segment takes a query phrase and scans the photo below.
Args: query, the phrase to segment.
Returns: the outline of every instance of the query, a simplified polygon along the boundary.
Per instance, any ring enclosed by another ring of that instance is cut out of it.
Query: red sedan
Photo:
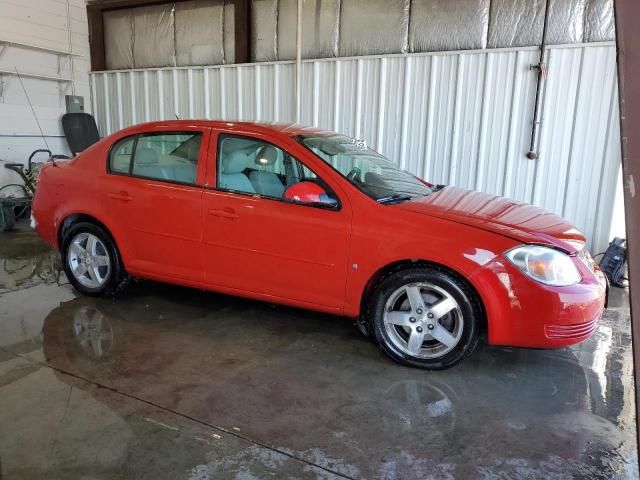
[[[605,304],[606,280],[585,249],[585,237],[564,219],[535,207],[492,195],[427,183],[406,172],[361,142],[339,134],[299,126],[192,120],[158,122],[131,127],[111,135],[69,161],[59,161],[42,169],[33,208],[33,221],[40,236],[61,251],[66,275],[77,290],[88,295],[112,294],[131,277],[140,277],[353,317],[362,331],[372,335],[389,357],[408,365],[432,369],[451,367],[471,353],[484,332],[490,344],[532,347],[562,347],[587,339],[596,328]]]

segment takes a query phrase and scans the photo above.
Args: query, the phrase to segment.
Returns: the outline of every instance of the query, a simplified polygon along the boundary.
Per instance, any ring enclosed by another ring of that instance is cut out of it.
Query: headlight
[[[575,284],[581,281],[581,276],[576,266],[568,255],[556,250],[547,247],[531,245],[525,245],[512,249],[505,254],[508,259],[525,274],[537,281],[548,285],[559,286],[566,286]]]
[[[595,272],[596,270],[596,263],[595,261],[588,250],[584,249],[583,250],[579,252],[578,257],[579,258],[584,262],[591,271],[591,272]]]

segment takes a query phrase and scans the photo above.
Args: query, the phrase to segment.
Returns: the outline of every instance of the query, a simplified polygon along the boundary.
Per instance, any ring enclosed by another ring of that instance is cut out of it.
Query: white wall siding
[[[0,73],[0,159],[13,162],[25,162],[30,152],[45,145],[24,92],[26,88],[50,148],[56,153],[69,153],[60,124],[60,116],[65,113],[64,95],[74,93],[85,97],[85,108],[90,111],[90,97],[89,78],[90,62],[85,0],[0,0],[0,70],[13,72],[17,69],[21,73],[68,79],[72,78],[73,82],[58,82],[53,80],[23,76],[24,90],[15,74]],[[8,180],[7,171],[0,166],[0,186]],[[74,53],[73,58],[53,51]],[[37,47],[43,49],[26,48],[26,46]]]
[[[539,160],[527,160],[533,115],[537,72],[529,67],[538,61],[538,50],[531,48],[310,60],[303,62],[303,86],[302,123],[333,130],[367,140],[370,145],[410,171],[436,183],[452,184],[502,195],[538,205],[565,216],[593,239],[593,249],[600,250],[608,241],[620,156],[614,43],[550,47],[549,74],[542,87],[542,122],[539,138]],[[294,96],[295,68],[291,61],[231,66],[139,70],[92,73],[94,108],[101,133],[106,134],[136,122],[173,118],[213,118],[242,120],[293,121],[295,114]]]

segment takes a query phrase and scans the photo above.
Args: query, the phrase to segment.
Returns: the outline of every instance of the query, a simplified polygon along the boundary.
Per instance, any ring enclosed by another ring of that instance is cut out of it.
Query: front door
[[[138,273],[160,279],[175,280],[201,284],[203,279],[201,248],[202,232],[201,214],[206,152],[209,129],[187,129],[179,132],[157,132],[128,137],[115,144],[110,153],[108,178],[105,184],[104,197],[114,218],[121,226],[122,237],[127,249],[129,273]]]
[[[282,148],[256,138],[221,134],[217,140],[216,169],[216,189],[205,189],[203,196],[203,230],[205,282],[213,286],[224,287],[338,310],[342,308],[344,301],[351,223],[351,207],[332,190],[330,186]],[[296,200],[289,193],[294,185],[330,191],[323,200],[310,203]]]

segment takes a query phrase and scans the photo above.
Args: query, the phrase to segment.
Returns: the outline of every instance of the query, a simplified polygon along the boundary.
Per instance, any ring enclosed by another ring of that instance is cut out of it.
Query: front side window
[[[218,151],[218,188],[236,192],[259,195],[265,197],[298,203],[302,203],[333,208],[337,208],[338,204],[337,198],[325,182],[298,160],[277,146],[257,139],[230,135],[220,135]]]
[[[378,202],[385,204],[396,203],[432,194],[434,190],[414,176],[407,172],[400,169],[392,162],[376,152],[366,147],[363,143],[342,135],[302,135],[296,139],[321,159],[330,165],[361,191]]]

